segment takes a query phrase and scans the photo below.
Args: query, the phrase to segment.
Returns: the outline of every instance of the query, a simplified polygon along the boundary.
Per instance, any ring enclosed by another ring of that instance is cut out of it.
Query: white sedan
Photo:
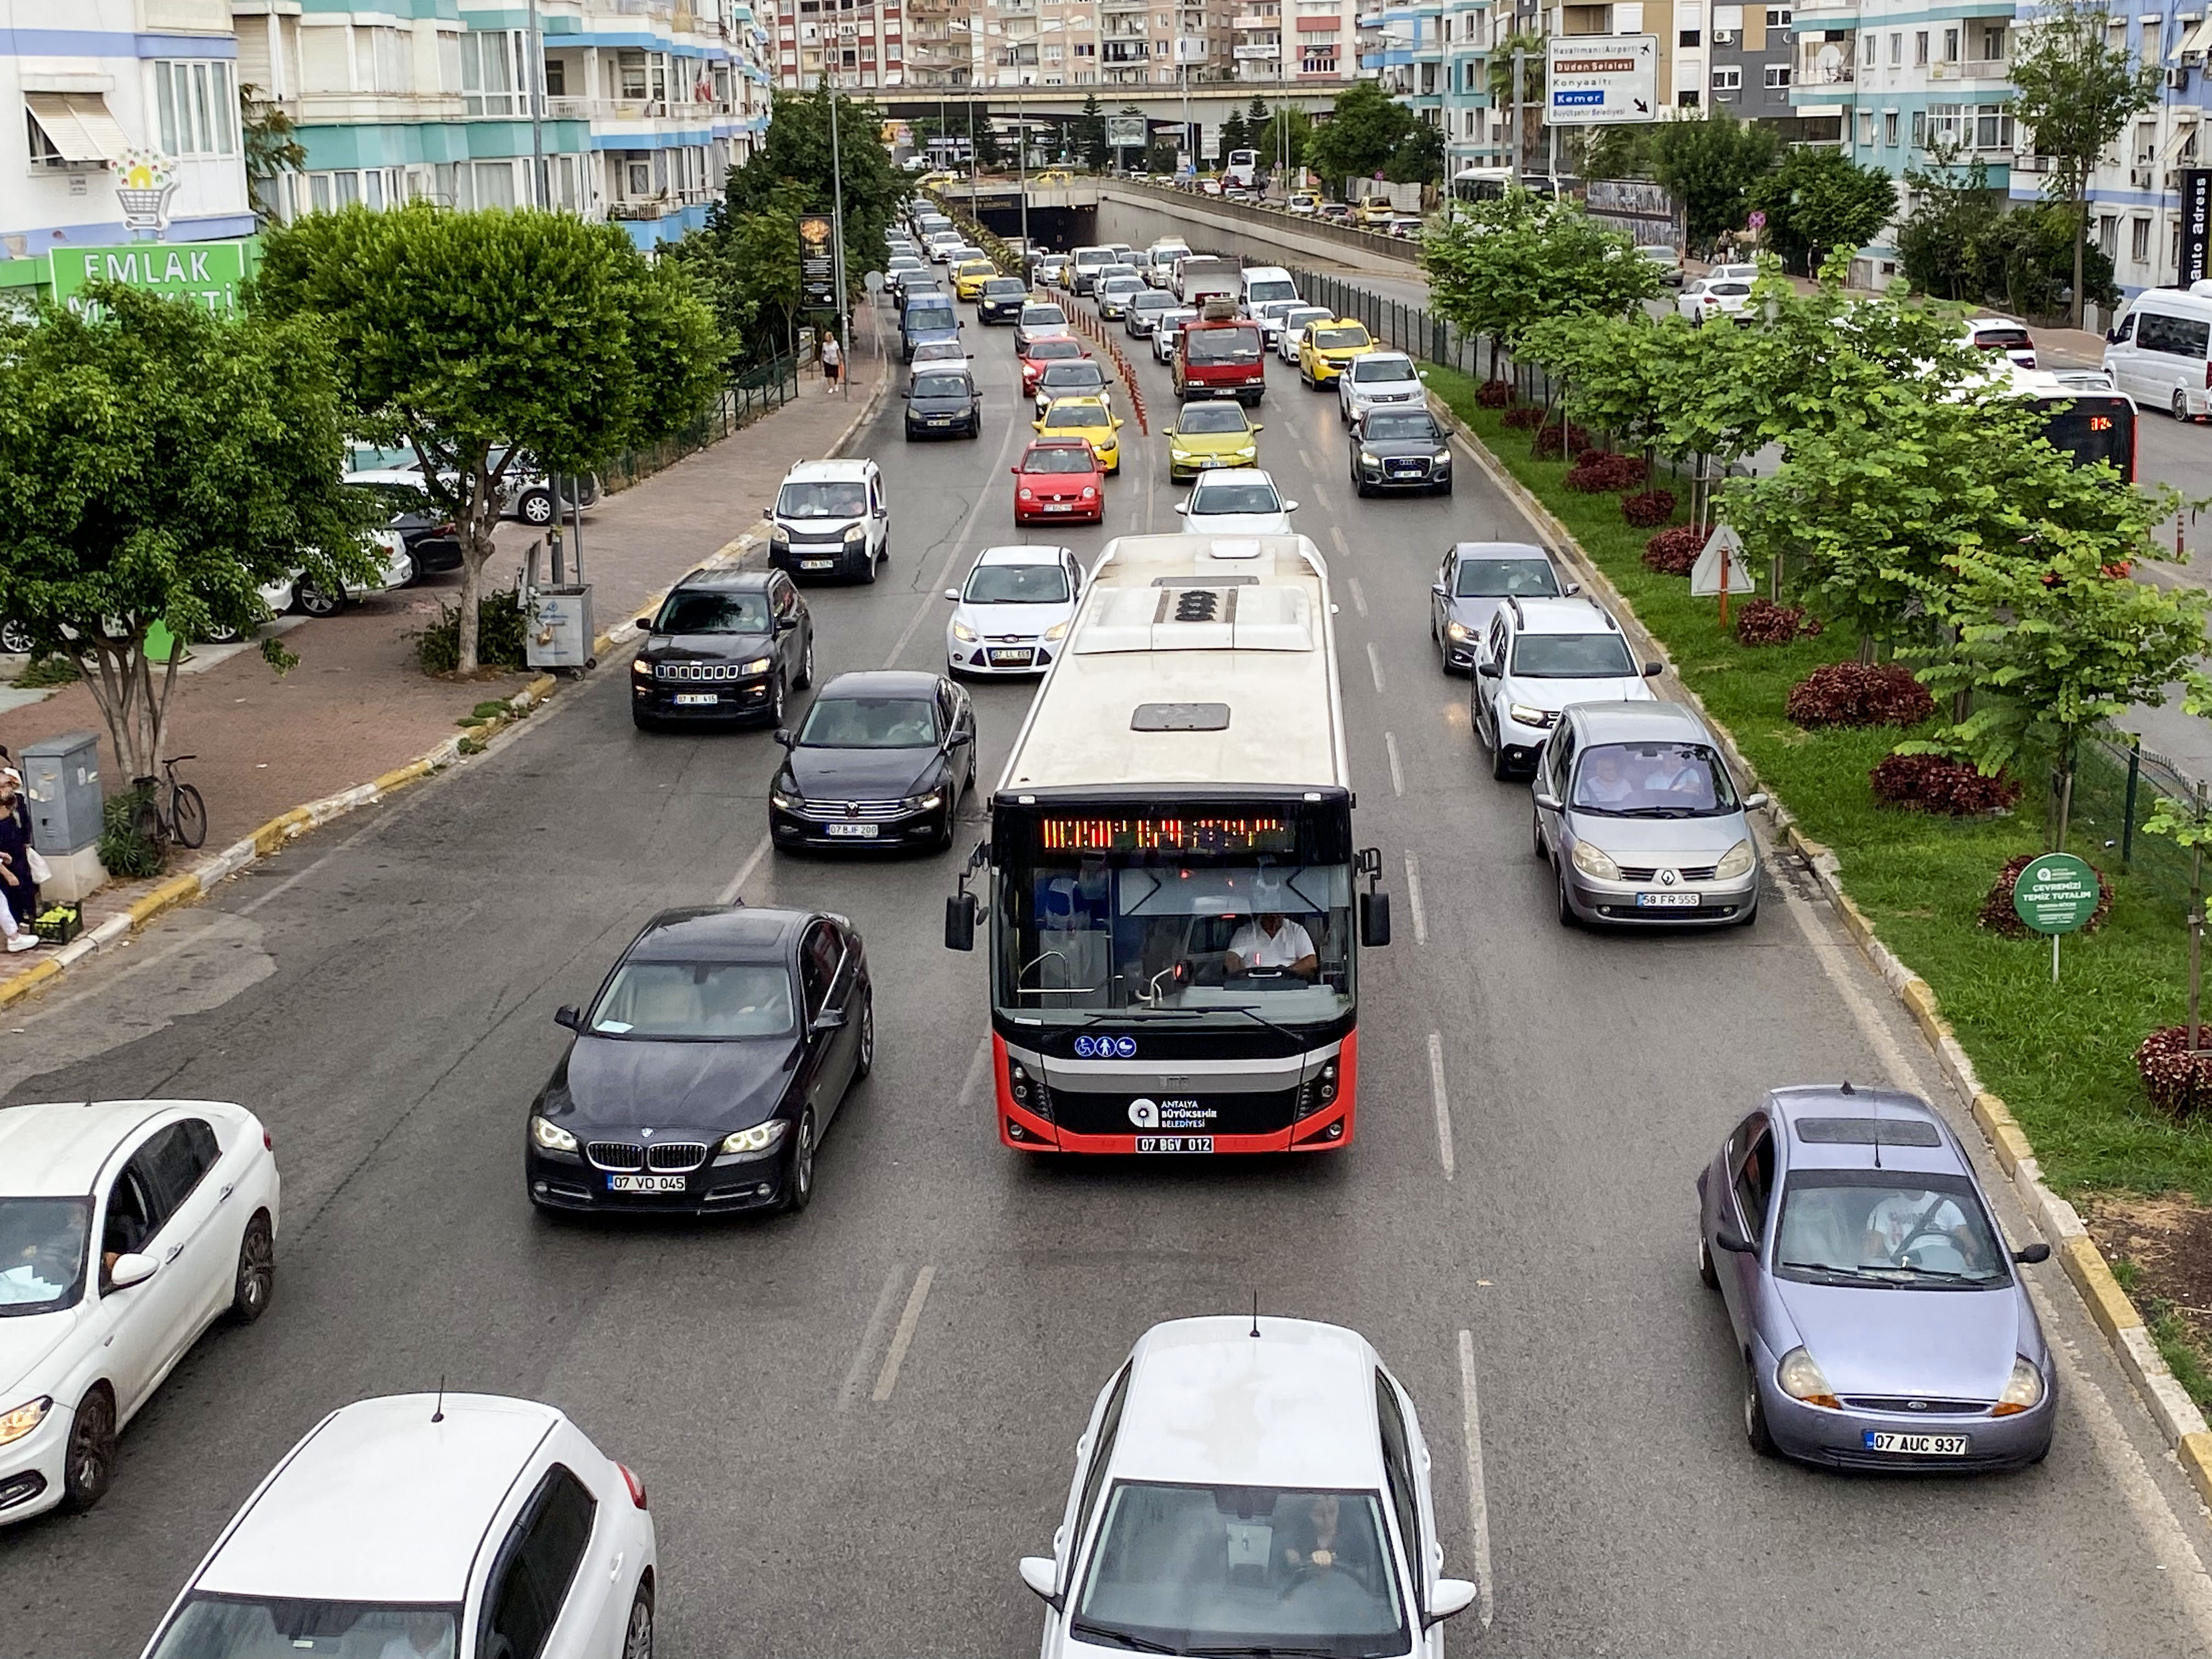
[[[1020,1561],[1023,1582],[1047,1603],[1042,1659],[1146,1652],[1442,1656],[1443,1622],[1477,1601],[1475,1583],[1443,1576],[1427,1448],[1411,1400],[1364,1338],[1346,1328],[1300,1320],[1211,1317],[1168,1322],[1148,1331],[1099,1396],[1077,1449],[1075,1473],[1052,1553]]]
[[[1164,363],[1171,362],[1176,351],[1182,331],[1187,325],[1197,319],[1199,313],[1195,307],[1178,307],[1161,313],[1154,319],[1151,337],[1152,349],[1156,361]]]
[[[259,1659],[286,1653],[442,1659],[460,1654],[517,1659],[651,1659],[658,1582],[656,1536],[643,1484],[629,1469],[608,1458],[558,1409],[529,1401],[439,1391],[356,1401],[328,1415],[283,1457],[225,1528],[174,1602],[146,1651],[146,1659]]]
[[[988,548],[980,555],[962,587],[946,589],[944,596],[956,606],[945,629],[949,670],[954,676],[1037,673],[1048,667],[1069,628],[1081,589],[1081,568],[1073,553],[1066,547],[1011,545]]]
[[[1229,468],[1201,474],[1187,499],[1176,504],[1176,511],[1185,517],[1185,530],[1188,533],[1237,537],[1292,534],[1289,515],[1299,507],[1296,501],[1282,499],[1267,471],[1255,468]]]
[[[1688,283],[1674,301],[1676,312],[1698,325],[1723,317],[1747,321],[1747,313],[1751,294],[1751,282],[1741,278],[1709,276]]]
[[[1299,339],[1307,327],[1316,323],[1325,323],[1334,320],[1333,313],[1325,307],[1302,306],[1287,310],[1280,318],[1273,347],[1282,361],[1295,367],[1297,362]]]
[[[225,1316],[248,1323],[267,1309],[273,1290],[281,1186],[267,1132],[252,1113],[235,1104],[193,1101],[128,1100],[20,1105],[0,1111],[0,1525],[58,1507],[82,1511],[99,1500],[114,1476],[118,1435],[210,1323]]]

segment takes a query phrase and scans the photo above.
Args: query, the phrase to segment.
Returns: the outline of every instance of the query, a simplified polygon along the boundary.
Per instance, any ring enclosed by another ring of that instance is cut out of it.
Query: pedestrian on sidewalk
[[[38,908],[37,883],[33,873],[29,818],[21,793],[11,771],[0,774],[0,895],[4,895],[4,903],[0,903],[0,934],[5,937],[5,951],[11,953],[33,949],[41,941],[27,928]]]
[[[842,359],[842,349],[835,335],[825,331],[818,350],[826,391],[833,395],[838,390]]]

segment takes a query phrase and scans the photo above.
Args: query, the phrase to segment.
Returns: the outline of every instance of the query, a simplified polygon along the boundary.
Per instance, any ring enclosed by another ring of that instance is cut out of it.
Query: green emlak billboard
[[[224,312],[236,308],[240,288],[248,270],[255,245],[253,239],[175,244],[143,242],[108,247],[57,249],[50,253],[52,297],[81,311],[86,305],[81,291],[90,283],[105,281],[125,283],[165,297],[183,299]]]

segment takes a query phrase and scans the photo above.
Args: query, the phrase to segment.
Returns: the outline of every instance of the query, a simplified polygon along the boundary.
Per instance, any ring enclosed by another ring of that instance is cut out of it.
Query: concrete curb
[[[1768,808],[1776,835],[1799,855],[1863,954],[1921,1031],[1942,1073],[1968,1109],[2033,1224],[2040,1231],[2203,1502],[2212,1508],[2212,1429],[2160,1354],[2142,1314],[2119,1285],[2073,1206],[2044,1185],[2033,1146],[2001,1098],[1986,1091],[1941,1010],[1932,988],[1881,941],[1873,925],[1844,890],[1836,854],[1803,835],[1778,799]],[[1660,648],[1618,590],[1589,557],[1562,521],[1514,477],[1440,397],[1430,394],[1431,410],[1459,438],[1474,461],[1526,517],[1548,546],[1571,566],[1640,645],[1658,655]],[[1758,775],[1728,730],[1678,678],[1674,688],[1717,733],[1739,775],[1758,787]]]

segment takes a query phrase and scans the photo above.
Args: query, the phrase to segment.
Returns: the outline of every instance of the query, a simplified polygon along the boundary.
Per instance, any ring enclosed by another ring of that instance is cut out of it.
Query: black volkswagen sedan
[[[667,910],[654,917],[617,962],[586,1010],[564,1006],[555,1018],[575,1036],[529,1112],[525,1140],[526,1186],[539,1211],[708,1213],[805,1207],[812,1194],[817,1148],[853,1085],[871,1073],[874,1054],[872,982],[861,938],[843,917],[738,905]]]
[[[912,671],[878,670],[841,674],[817,695],[796,732],[779,730],[776,739],[789,750],[770,787],[770,833],[777,848],[923,847],[940,850],[951,846],[960,795],[974,783],[975,726],[969,693],[945,677]]]
[[[630,669],[632,719],[641,730],[655,730],[682,722],[782,722],[788,690],[806,688],[812,681],[814,642],[811,613],[789,576],[782,571],[700,570],[686,577],[673,588],[653,616],[637,619],[644,638]]]
[[[1452,493],[1452,459],[1447,434],[1426,409],[1370,409],[1354,427],[1350,445],[1350,475],[1357,494],[1364,497],[1380,491],[1406,489]]]
[[[961,435],[973,439],[981,436],[981,394],[970,375],[963,368],[934,364],[919,368],[905,395],[904,436],[910,441],[918,437]]]

